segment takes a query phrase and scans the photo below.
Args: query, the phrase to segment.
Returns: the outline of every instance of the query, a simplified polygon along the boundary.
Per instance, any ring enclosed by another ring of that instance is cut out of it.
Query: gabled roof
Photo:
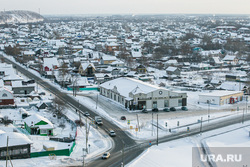
[[[84,72],[89,66],[93,66],[91,67],[95,69],[95,67],[93,63],[88,62],[85,62],[81,63],[81,65]]]
[[[42,129],[43,129],[43,126],[45,127],[52,128],[53,128],[53,125],[48,119],[41,116],[37,114],[34,114],[24,119],[24,121],[29,127],[31,126],[35,126],[36,128],[36,124],[40,122],[41,121],[43,121],[47,123],[47,125],[38,125],[39,128]]]

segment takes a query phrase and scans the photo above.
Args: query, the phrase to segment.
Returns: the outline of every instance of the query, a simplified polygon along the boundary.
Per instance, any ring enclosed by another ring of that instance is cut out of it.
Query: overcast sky
[[[0,10],[28,10],[38,12],[40,7],[40,12],[42,15],[49,14],[161,14],[159,13],[165,14],[172,13],[177,14],[181,13],[183,14],[187,13],[198,14],[250,14],[250,0],[0,0]]]

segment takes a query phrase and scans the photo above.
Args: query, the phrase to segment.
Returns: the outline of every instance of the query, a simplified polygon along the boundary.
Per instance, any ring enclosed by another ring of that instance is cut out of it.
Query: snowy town
[[[25,167],[44,166],[89,166],[104,167],[108,166],[145,167],[166,166],[173,167],[194,166],[193,157],[197,166],[223,166],[222,162],[209,161],[205,162],[200,160],[199,155],[217,152],[215,147],[248,147],[250,142],[250,16],[219,15],[121,15],[77,17],[72,18],[51,16],[44,17],[36,13],[27,11],[13,11],[12,16],[0,21],[0,167],[9,166]],[[8,14],[1,13],[3,18]],[[181,155],[182,161],[177,160]]]

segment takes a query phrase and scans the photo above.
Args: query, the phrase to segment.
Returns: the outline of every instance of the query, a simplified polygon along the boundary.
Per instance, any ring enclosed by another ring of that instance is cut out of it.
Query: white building
[[[241,101],[242,101],[243,97],[243,92],[241,91],[215,91],[211,92],[202,94],[199,95],[199,102],[202,103],[209,103],[215,105],[233,104],[236,102]]]
[[[142,81],[130,78],[125,77],[123,78],[118,78],[104,83],[100,85],[100,94],[117,102],[125,106],[125,108],[134,109],[140,109],[138,110],[145,109],[150,110],[154,108],[163,109],[167,107],[171,107],[186,106],[187,104],[187,97],[186,93],[179,93],[170,91],[164,88],[163,88],[143,82]]]

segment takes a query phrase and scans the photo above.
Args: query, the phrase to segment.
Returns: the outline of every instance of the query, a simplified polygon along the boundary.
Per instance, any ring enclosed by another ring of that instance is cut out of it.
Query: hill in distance
[[[4,24],[9,23],[7,24],[20,23],[33,23],[40,22],[44,21],[44,17],[39,14],[35,12],[30,11],[18,10],[13,10],[15,11],[10,11],[0,12],[0,24]]]

